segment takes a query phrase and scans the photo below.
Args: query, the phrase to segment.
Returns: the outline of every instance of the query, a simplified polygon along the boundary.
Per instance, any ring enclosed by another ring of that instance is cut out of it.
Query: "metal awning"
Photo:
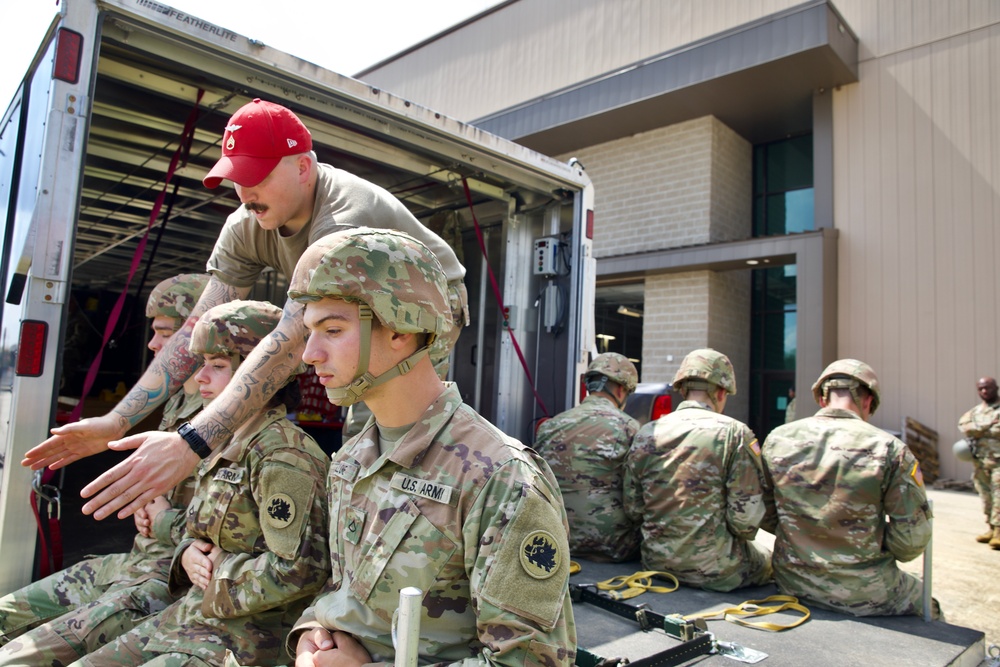
[[[812,128],[812,99],[815,92],[858,81],[858,39],[830,2],[816,0],[625,67],[473,121],[475,125],[551,156],[712,114],[752,143],[760,143]]]

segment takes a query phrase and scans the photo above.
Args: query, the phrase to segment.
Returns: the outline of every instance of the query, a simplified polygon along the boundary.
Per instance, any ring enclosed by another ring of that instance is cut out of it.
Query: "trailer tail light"
[[[662,416],[668,414],[672,411],[672,399],[670,395],[659,395],[654,401],[650,418],[652,422],[658,419]]]
[[[42,375],[44,368],[44,361],[47,331],[47,322],[27,320],[22,322],[21,326],[16,365],[16,375],[21,376],[37,377]]]
[[[586,212],[586,231],[585,229],[586,238],[591,240],[593,239],[594,225],[594,213],[592,209],[588,209]]]
[[[61,27],[58,32],[56,46],[56,55],[53,76],[57,79],[73,84],[77,83],[79,78],[83,39],[81,34]]]

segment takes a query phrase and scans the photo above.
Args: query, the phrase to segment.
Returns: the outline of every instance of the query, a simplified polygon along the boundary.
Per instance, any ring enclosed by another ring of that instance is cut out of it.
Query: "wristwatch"
[[[204,439],[189,422],[184,422],[176,431],[188,444],[193,452],[201,459],[206,458],[213,452]]]

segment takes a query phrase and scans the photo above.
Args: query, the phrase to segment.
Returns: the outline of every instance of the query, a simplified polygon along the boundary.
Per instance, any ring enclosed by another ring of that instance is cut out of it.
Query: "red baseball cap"
[[[225,129],[222,144],[222,156],[202,181],[210,189],[216,188],[225,178],[244,187],[252,187],[264,180],[278,164],[282,157],[304,153],[312,150],[312,141],[309,131],[292,111],[280,105],[257,98],[240,108],[230,119]]]

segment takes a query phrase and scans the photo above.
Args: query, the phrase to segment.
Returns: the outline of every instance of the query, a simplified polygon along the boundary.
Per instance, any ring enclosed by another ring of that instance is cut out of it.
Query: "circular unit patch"
[[[277,493],[270,496],[266,503],[265,510],[266,519],[269,524],[277,528],[284,528],[291,524],[295,517],[295,506],[293,500],[287,495],[283,493]]]
[[[536,530],[527,535],[522,542],[519,556],[521,565],[524,571],[533,578],[541,580],[548,579],[558,571],[563,556],[560,551],[556,540],[548,531]]]

